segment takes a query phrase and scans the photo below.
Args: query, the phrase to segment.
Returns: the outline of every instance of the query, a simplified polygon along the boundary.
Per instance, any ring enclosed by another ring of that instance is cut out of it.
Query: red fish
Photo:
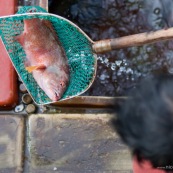
[[[32,19],[24,20],[24,30],[22,34],[16,37],[16,40],[20,43],[24,50],[26,54],[26,60],[25,62],[26,70],[31,73],[32,72],[34,78],[40,87],[47,95],[52,101],[56,101],[60,99],[65,91],[69,81],[69,68],[67,58],[64,51],[52,26],[50,22],[46,20],[36,19]]]

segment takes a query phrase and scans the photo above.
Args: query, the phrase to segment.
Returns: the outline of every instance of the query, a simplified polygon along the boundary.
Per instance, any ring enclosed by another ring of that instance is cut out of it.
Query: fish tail
[[[28,28],[32,27],[34,25],[38,25],[40,22],[40,20],[36,18],[32,18],[34,19],[28,19],[24,20],[24,32],[28,32]]]

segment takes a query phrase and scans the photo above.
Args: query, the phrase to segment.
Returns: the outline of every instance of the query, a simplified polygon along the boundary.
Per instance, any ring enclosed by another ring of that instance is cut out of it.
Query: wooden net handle
[[[173,39],[173,28],[168,28],[170,29],[166,29],[155,31],[150,32],[146,33],[142,33],[128,36],[121,37],[119,38],[102,40],[94,42],[93,47],[93,51],[96,53],[102,53],[117,49],[125,48],[135,46],[141,46],[141,45],[154,43],[159,41],[163,41]]]

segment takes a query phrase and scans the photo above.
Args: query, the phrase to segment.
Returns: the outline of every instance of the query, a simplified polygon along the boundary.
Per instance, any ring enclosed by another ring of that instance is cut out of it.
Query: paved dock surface
[[[0,169],[0,173],[56,173],[54,172],[63,173],[132,173],[132,164],[130,151],[115,132],[110,125],[111,114],[107,113],[99,114],[101,113],[90,113],[83,114],[73,113],[69,114],[63,113],[58,113],[54,114],[33,114],[28,116],[24,115],[0,115]]]

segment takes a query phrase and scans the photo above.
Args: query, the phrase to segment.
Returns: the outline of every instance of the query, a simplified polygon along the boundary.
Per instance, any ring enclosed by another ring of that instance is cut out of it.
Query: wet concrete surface
[[[131,156],[129,151],[127,147],[123,144],[117,135],[111,127],[109,123],[110,118],[110,114],[50,114],[34,115],[29,116],[28,137],[29,156],[27,168],[28,171],[36,173],[59,172],[65,173],[68,172],[72,173],[91,172],[103,173],[126,172],[130,173],[132,170]]]
[[[20,116],[8,115],[0,115],[0,172],[3,173],[21,173],[23,168],[23,161],[24,133],[24,118]]]

